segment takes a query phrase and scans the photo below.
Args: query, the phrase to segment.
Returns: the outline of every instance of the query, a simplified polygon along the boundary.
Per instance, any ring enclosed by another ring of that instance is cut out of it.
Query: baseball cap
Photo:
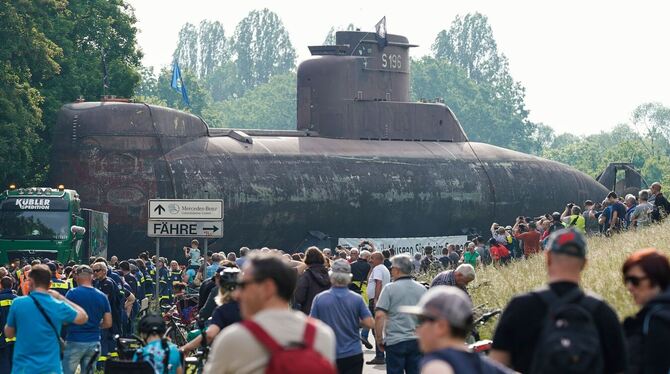
[[[399,308],[399,312],[415,315],[447,320],[451,326],[466,329],[471,324],[473,315],[472,311],[473,307],[472,302],[466,293],[457,287],[447,286],[436,286],[427,291],[420,299],[416,306],[404,306]]]
[[[91,267],[87,265],[79,265],[76,270],[76,275],[80,275],[85,273],[93,275],[92,274],[94,273]]]
[[[339,259],[334,261],[331,265],[331,271],[334,273],[339,273],[350,274],[351,272],[351,267],[348,261],[347,261],[343,259]]]
[[[586,259],[586,241],[584,237],[580,232],[573,228],[565,228],[552,233],[548,240],[547,247],[549,251],[556,253],[564,254]]]
[[[505,227],[505,230],[512,230],[512,226],[509,225]]]

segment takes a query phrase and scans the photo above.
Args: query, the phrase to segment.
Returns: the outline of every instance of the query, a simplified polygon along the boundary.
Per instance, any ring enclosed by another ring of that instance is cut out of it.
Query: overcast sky
[[[145,54],[144,64],[158,67],[170,64],[179,29],[186,21],[196,24],[204,19],[221,21],[227,36],[232,34],[236,25],[249,11],[266,7],[278,14],[286,26],[298,55],[298,62],[310,57],[306,46],[321,44],[331,26],[345,26],[351,22],[364,30],[373,30],[376,22],[385,14],[388,32],[407,36],[410,42],[421,45],[410,52],[415,57],[430,53],[430,47],[439,31],[447,29],[455,16],[477,11],[488,16],[498,47],[509,59],[512,76],[526,88],[526,102],[531,120],[547,124],[560,133],[590,134],[609,129],[618,123],[627,122],[633,109],[642,102],[657,101],[670,106],[670,57],[668,37],[670,33],[670,1],[554,1],[551,5],[544,1],[501,1],[497,0],[463,1],[364,1],[359,0],[315,1],[279,1],[247,0],[243,1],[185,0],[127,0],[135,7],[139,30],[139,44]]]

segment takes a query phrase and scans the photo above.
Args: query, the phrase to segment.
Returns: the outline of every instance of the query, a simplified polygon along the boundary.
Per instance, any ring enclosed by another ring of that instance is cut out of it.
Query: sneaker
[[[361,337],[360,339],[362,343],[365,347],[367,349],[372,349],[373,347],[373,346],[368,340],[368,339]]]
[[[366,362],[367,365],[385,365],[385,360],[386,359],[380,358],[375,357],[374,359]]]

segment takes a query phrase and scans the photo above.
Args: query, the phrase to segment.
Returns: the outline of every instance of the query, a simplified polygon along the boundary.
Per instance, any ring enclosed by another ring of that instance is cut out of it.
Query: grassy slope
[[[637,309],[622,283],[621,267],[628,254],[640,248],[654,247],[670,255],[670,220],[662,225],[658,225],[644,230],[622,233],[611,238],[597,237],[588,239],[588,262],[583,277],[582,286],[586,289],[602,296],[617,312],[621,319],[635,313]],[[475,305],[487,303],[488,308],[503,308],[514,295],[529,291],[542,285],[546,280],[545,260],[543,255],[538,255],[526,261],[519,261],[503,268],[496,268],[490,267],[477,269],[477,278],[469,287]],[[481,331],[484,338],[490,338],[494,323],[490,323]]]

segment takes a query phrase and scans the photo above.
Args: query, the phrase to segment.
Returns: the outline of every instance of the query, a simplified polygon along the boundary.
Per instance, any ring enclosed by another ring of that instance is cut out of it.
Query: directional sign
[[[149,219],[157,219],[164,220],[168,219],[187,220],[219,220],[223,219],[223,200],[180,200],[154,199],[149,201]]]
[[[194,237],[215,238],[219,238],[223,237],[223,222],[219,220],[205,221],[170,220],[148,220],[148,237]]]

